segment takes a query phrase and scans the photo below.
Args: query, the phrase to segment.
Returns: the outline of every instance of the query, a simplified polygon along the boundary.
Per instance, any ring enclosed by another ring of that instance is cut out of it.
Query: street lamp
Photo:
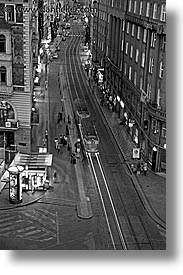
[[[19,165],[15,166],[12,166],[8,168],[9,174],[9,201],[12,203],[17,204],[22,202],[22,180],[20,176],[20,175],[24,169],[24,167]]]

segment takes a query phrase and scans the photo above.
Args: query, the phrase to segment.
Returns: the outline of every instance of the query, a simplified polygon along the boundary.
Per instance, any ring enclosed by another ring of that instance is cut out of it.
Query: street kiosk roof
[[[52,165],[52,161],[53,155],[51,154],[27,154],[17,153],[13,162],[12,165],[16,166],[17,165],[26,166],[26,165],[30,168],[35,168],[48,167]]]

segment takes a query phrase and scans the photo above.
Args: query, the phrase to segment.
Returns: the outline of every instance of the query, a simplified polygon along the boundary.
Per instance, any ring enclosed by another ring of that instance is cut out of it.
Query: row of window
[[[22,10],[23,5],[21,4],[6,4],[0,3],[0,15],[4,17],[6,21],[10,22],[23,23],[23,8]]]
[[[139,83],[137,83],[137,71],[134,71],[134,73],[132,76],[132,68],[130,65],[128,68],[128,74],[127,71],[127,65],[125,62],[124,67],[124,73],[128,78],[131,81],[133,81],[134,86],[138,87],[140,90],[144,92],[143,82],[144,80],[142,76],[140,78]],[[161,108],[161,89],[159,88],[158,87],[156,99],[156,103],[158,108]],[[148,83],[147,86],[147,91],[146,96],[149,101],[151,101],[151,97],[152,87],[151,83]],[[133,76],[133,80],[132,78]]]
[[[160,121],[159,123],[156,119],[153,118],[151,121],[151,129],[152,129],[154,133],[159,133],[160,131],[160,127],[162,130],[161,131],[161,136],[165,138],[166,138],[166,129],[167,128],[163,127],[161,128]]]
[[[132,44],[129,48],[129,44],[130,43],[126,42],[125,49],[125,53],[126,55],[130,54],[129,55],[132,60],[134,55],[135,61],[137,64],[139,61],[139,57],[140,53],[139,49],[134,50],[134,46]],[[149,62],[149,73],[153,74],[154,65],[155,61],[153,57],[150,57]],[[162,80],[164,73],[164,65],[163,61],[160,61],[159,70],[159,76]],[[145,66],[145,52],[142,52],[141,55],[141,67],[144,68]],[[122,45],[121,49],[123,52],[123,46],[124,42],[122,40]],[[130,47],[130,51],[129,49]]]
[[[136,14],[144,16],[153,18],[154,19],[161,20],[159,21],[165,22],[166,20],[166,4],[151,3],[146,1],[139,1],[141,2],[134,0],[129,0],[128,7],[128,12],[132,12]]]
[[[145,1],[129,0],[128,3],[128,12],[136,14],[157,20],[164,22],[166,21],[166,4],[158,3],[153,3]],[[110,0],[104,1],[104,0],[100,2],[102,3],[111,6],[111,7],[122,8],[124,7],[124,5],[123,1],[119,0]],[[107,15],[105,12],[99,11],[99,18],[105,20],[107,20]]]

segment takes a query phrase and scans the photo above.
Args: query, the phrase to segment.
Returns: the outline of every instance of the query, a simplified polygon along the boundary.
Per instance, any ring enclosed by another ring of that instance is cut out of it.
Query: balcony
[[[163,120],[161,121],[166,121],[166,112],[161,110],[149,103],[147,104],[149,113],[154,116],[158,119]]]
[[[10,53],[2,53],[1,51],[0,56],[0,60],[3,61],[7,61],[5,62],[9,61],[7,62],[12,62],[12,54]]]
[[[9,86],[1,84],[0,87],[0,95],[3,96],[7,96],[5,95],[9,96],[12,95],[13,91],[13,86]]]
[[[19,120],[17,121],[0,121],[0,130],[18,130],[19,126]]]

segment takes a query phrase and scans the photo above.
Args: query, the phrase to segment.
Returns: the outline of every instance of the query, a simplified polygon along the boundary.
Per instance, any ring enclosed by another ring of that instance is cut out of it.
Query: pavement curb
[[[30,201],[26,203],[16,204],[13,205],[8,207],[4,207],[0,208],[0,211],[14,209],[22,207],[29,205],[30,205],[37,202],[38,200],[42,199],[47,191],[45,191],[44,194],[42,194],[38,197],[37,198]]]

